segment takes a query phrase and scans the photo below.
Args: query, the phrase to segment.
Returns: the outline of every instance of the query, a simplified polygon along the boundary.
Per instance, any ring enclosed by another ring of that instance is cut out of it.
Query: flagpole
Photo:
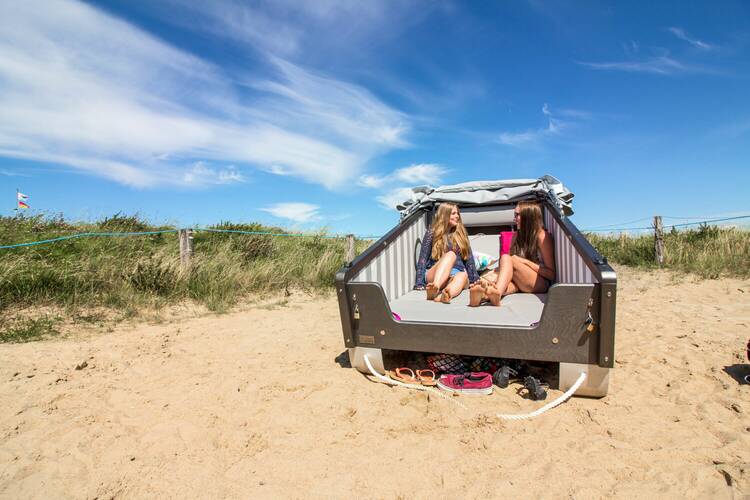
[[[18,201],[20,190],[21,189],[17,188],[17,194],[15,206],[16,207],[14,209],[16,217],[18,214]]]

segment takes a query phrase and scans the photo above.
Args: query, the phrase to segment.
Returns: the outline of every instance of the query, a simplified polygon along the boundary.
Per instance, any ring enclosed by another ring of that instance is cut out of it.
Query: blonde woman
[[[498,270],[484,277],[481,281],[471,286],[470,293],[470,306],[478,306],[482,302],[488,300],[492,305],[499,306],[503,296],[519,292],[532,293],[545,293],[555,278],[554,244],[551,235],[543,228],[541,207],[535,202],[519,202],[514,210],[514,219],[517,229],[509,254],[502,255]]]
[[[425,234],[422,243],[420,255],[417,264],[415,290],[426,290],[426,299],[448,304],[470,283],[478,282],[479,278],[475,265],[466,230],[461,220],[460,214],[457,206],[449,203],[444,203],[439,206],[431,227]]]

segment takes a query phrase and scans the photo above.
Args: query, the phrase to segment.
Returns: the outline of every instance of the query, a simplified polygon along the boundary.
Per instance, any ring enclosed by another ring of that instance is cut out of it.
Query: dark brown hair
[[[516,204],[520,215],[520,223],[510,250],[511,255],[518,255],[534,262],[538,264],[539,246],[539,231],[543,228],[541,207],[536,202],[523,201]]]

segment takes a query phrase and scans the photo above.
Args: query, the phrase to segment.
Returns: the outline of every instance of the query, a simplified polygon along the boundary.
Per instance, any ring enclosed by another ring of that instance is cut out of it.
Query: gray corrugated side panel
[[[345,346],[354,347],[358,344],[352,332],[355,328],[352,309],[354,305],[350,294],[346,292],[349,285],[349,281],[355,276],[382,252],[417,219],[423,216],[426,211],[420,210],[402,221],[358,256],[351,263],[340,268],[335,275],[335,282]]]

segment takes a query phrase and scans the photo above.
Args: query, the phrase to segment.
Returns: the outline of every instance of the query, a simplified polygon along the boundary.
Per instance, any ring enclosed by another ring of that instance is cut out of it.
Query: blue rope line
[[[617,226],[624,226],[628,224],[632,224],[634,223],[646,221],[652,219],[649,217],[643,218],[626,222],[597,226],[586,231],[596,231],[605,229],[610,230],[612,229],[608,229]]]
[[[342,238],[346,236],[334,235],[321,235],[297,233],[278,233],[262,231],[253,231],[237,230],[221,229],[201,228],[197,228],[193,231],[198,231],[220,233],[249,234],[247,235],[264,235],[290,237],[315,237],[333,239]]]
[[[81,233],[44,240],[38,241],[0,246],[0,249],[6,249],[32,246],[57,242],[67,240],[85,237],[97,237],[99,236],[114,237],[139,236],[178,232],[180,230],[174,229],[170,230],[165,230],[141,232],[123,233],[124,232],[114,233],[92,233],[94,232]]]
[[[344,238],[348,235],[322,235],[298,233],[279,233],[260,231],[231,230],[225,229],[201,228],[197,228],[193,231],[213,232],[218,233],[233,233],[237,234],[260,235],[278,236],[287,237],[316,237],[330,239],[339,239]],[[378,239],[382,236],[368,236],[370,235],[362,236],[354,235],[356,239],[367,240]]]
[[[139,232],[94,233],[94,232],[81,233],[44,240],[0,246],[0,249],[7,249],[33,246],[86,237],[115,237],[138,236],[152,235],[166,233],[174,233],[180,231],[179,229],[171,229],[166,230]],[[322,235],[295,233],[278,233],[263,231],[252,231],[221,229],[198,228],[193,230],[198,231],[220,233],[229,233],[255,235],[282,236],[283,237],[317,237],[329,239],[337,239],[344,238],[346,235]],[[354,236],[358,239],[378,239],[380,236]]]

